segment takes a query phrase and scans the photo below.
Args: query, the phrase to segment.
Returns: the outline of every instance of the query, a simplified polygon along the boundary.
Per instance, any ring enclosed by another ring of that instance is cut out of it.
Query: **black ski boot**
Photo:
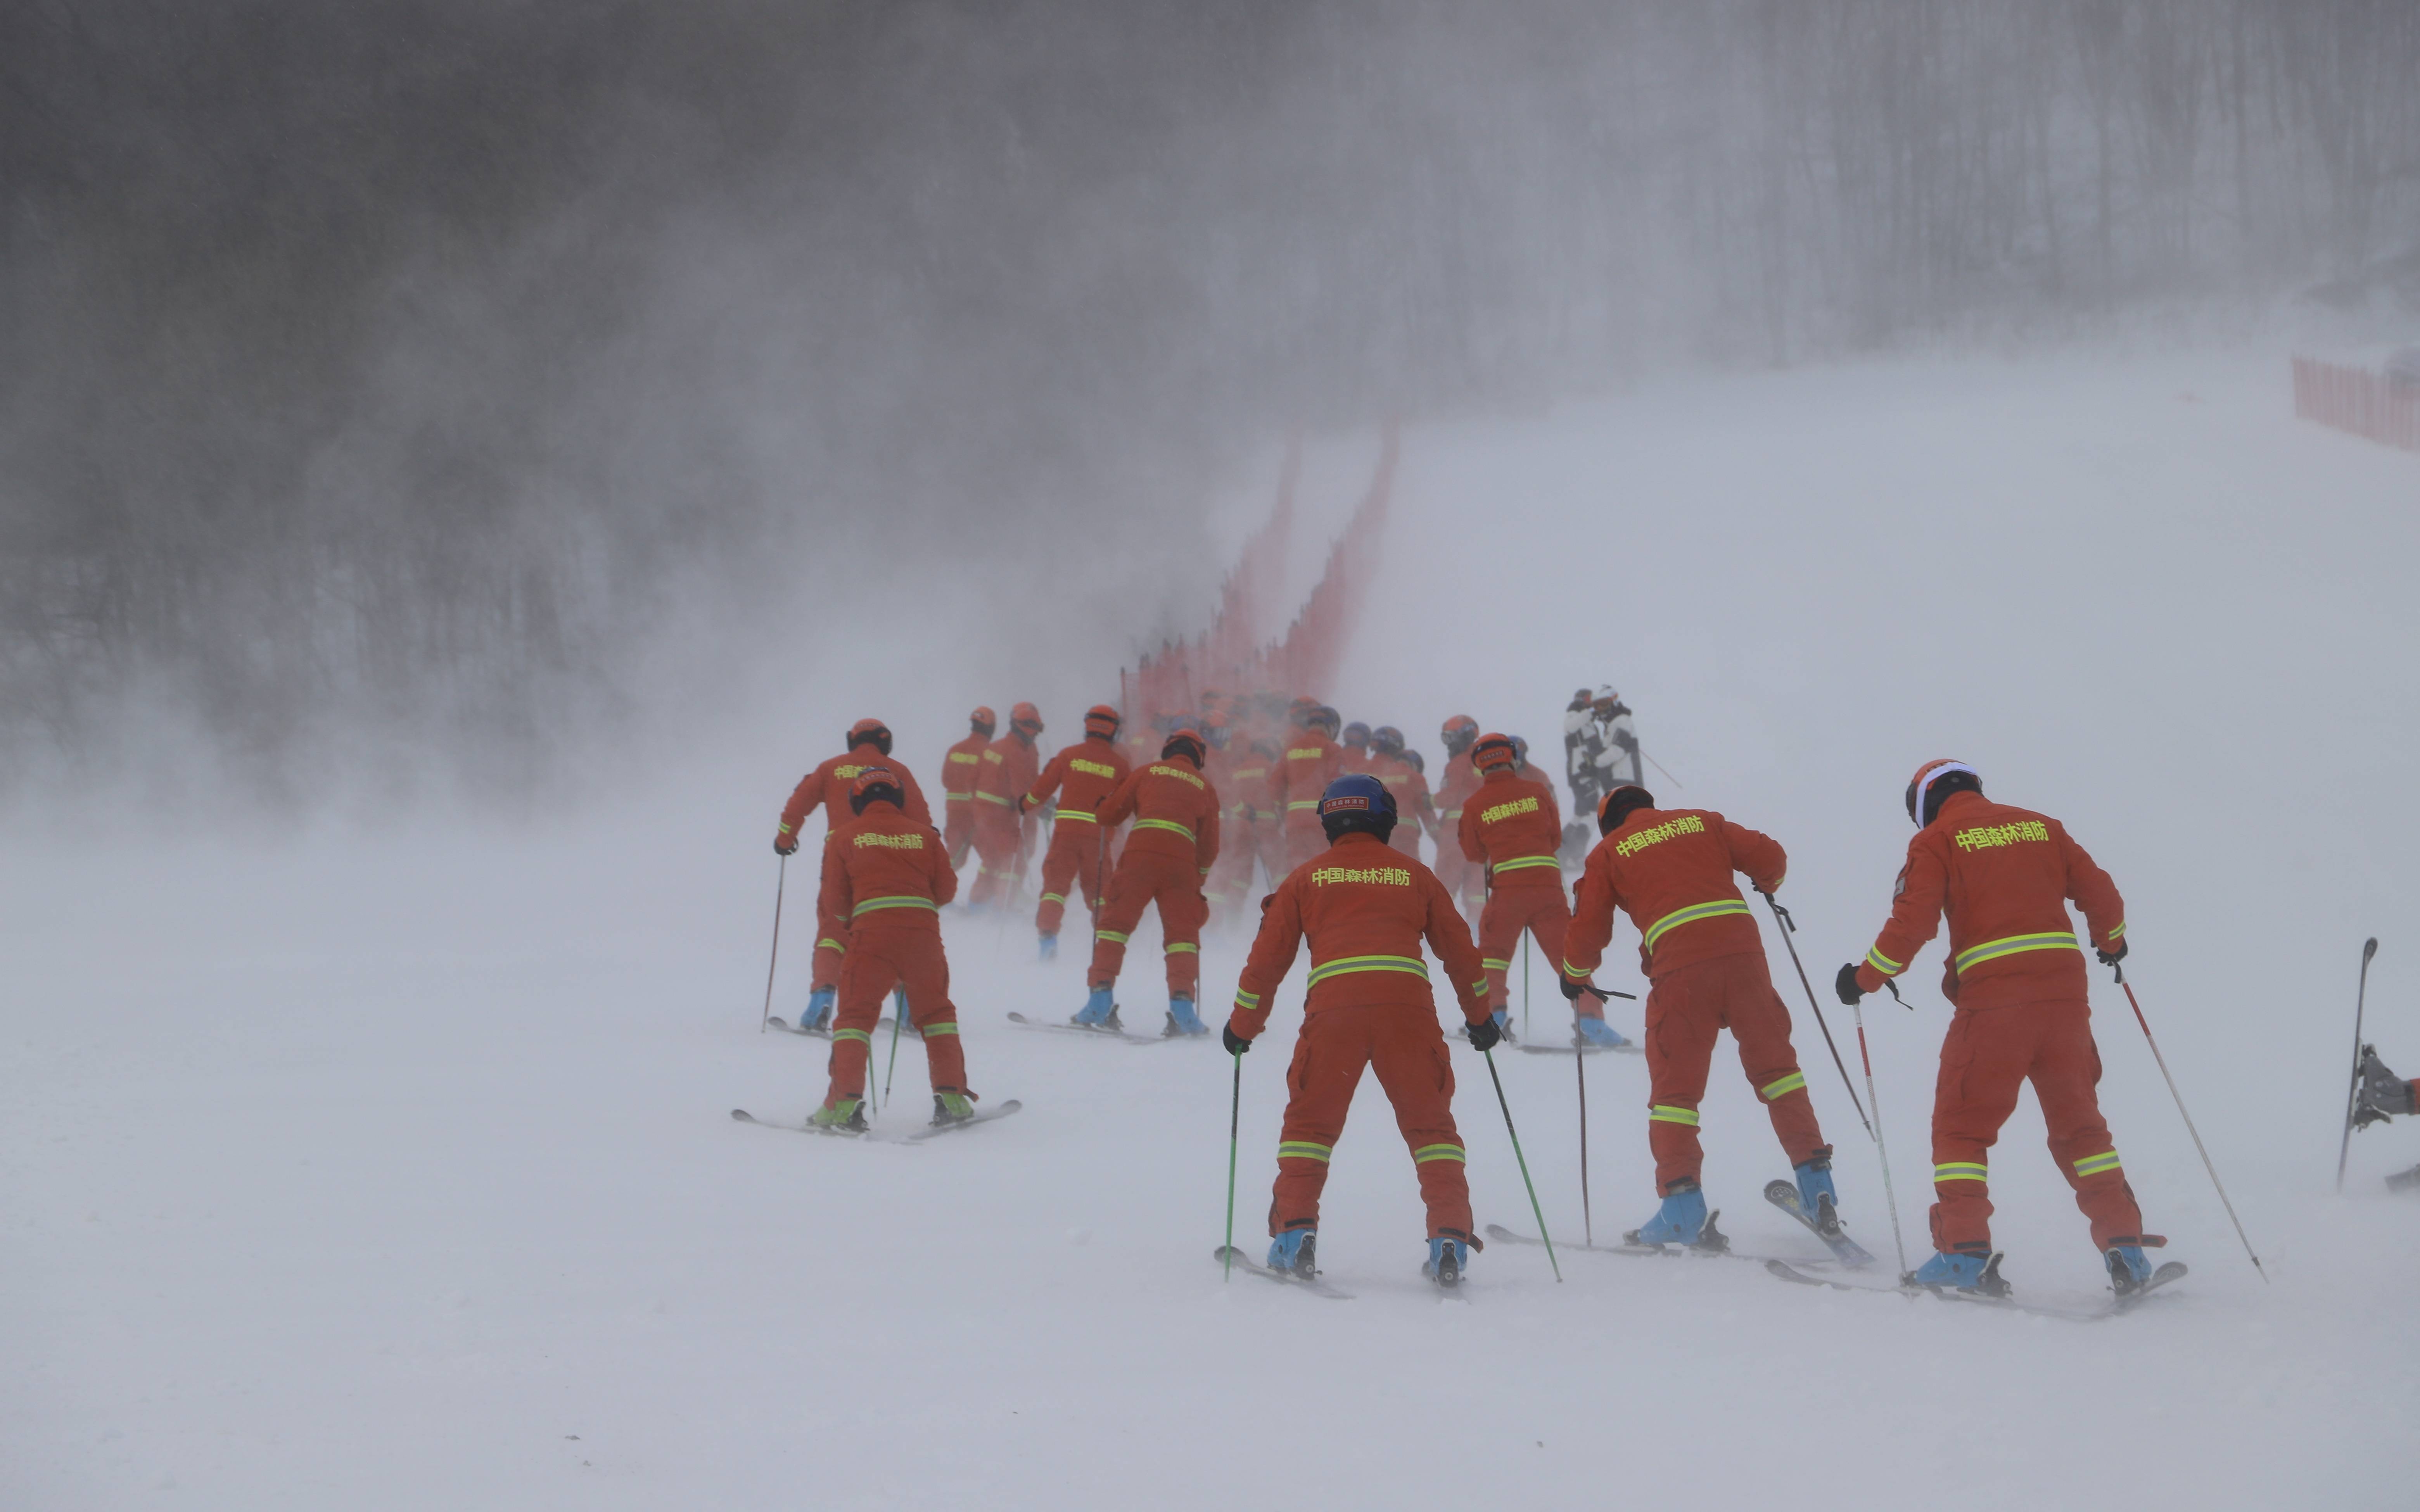
[[[1432,1237],[1429,1242],[1429,1257],[1421,1270],[1439,1288],[1457,1289],[1466,1268],[1468,1242],[1455,1233]]]
[[[2410,1169],[2385,1177],[2385,1181],[2389,1190],[2397,1192],[2420,1190],[2420,1165]]]
[[[1972,1289],[1985,1297],[2005,1298],[2012,1294],[2013,1287],[2001,1276],[1999,1268],[2004,1256],[1999,1252],[1993,1252]]]
[[[2390,1121],[2393,1116],[2412,1114],[2415,1110],[2413,1084],[2397,1076],[2383,1065],[2373,1047],[2365,1044],[2362,1051],[2360,1085],[2356,1093],[2353,1124],[2359,1130],[2377,1122]]]

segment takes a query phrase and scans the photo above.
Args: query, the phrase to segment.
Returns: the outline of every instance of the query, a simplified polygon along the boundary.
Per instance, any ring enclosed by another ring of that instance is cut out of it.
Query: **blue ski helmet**
[[[1318,810],[1322,827],[1332,843],[1347,833],[1371,833],[1383,841],[1388,840],[1397,821],[1397,807],[1393,795],[1380,779],[1364,774],[1351,774],[1335,779],[1323,793]]]

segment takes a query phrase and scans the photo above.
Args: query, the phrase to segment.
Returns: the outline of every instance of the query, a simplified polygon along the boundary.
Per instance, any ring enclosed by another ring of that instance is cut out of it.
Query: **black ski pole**
[[[1794,945],[1794,920],[1771,894],[1759,889],[1776,918],[1813,1012],[1849,1095],[1869,1137],[1878,1139],[1875,1130],[1856,1094],[1854,1083],[1835,1042]]]
[[[2371,937],[2366,941],[2362,951],[2352,1057],[2352,1073],[2340,1148],[2335,1185],[2336,1194],[2341,1195],[2362,1076],[2364,1015],[2366,1009],[2366,971],[2378,947],[2377,938]]]
[[[778,960],[778,946],[786,875],[786,855],[780,858],[777,875],[777,896],[766,997],[760,1020],[760,1034],[766,1030],[770,1019],[770,1006]]]
[[[2226,1211],[2251,1261],[2265,1282],[2269,1280],[2258,1257],[2253,1248],[2178,1089],[2131,986],[2124,978],[2121,964],[2112,961],[2113,974],[2126,995],[2184,1122]]]
[[[883,1098],[886,1103],[890,1102],[902,1028],[908,1017],[907,998],[903,986],[893,990],[893,1031],[883,1089]]]
[[[1500,1080],[1490,1049],[1484,1053],[1490,1073],[1528,1196],[1557,1280],[1562,1282],[1559,1262],[1526,1162]]]

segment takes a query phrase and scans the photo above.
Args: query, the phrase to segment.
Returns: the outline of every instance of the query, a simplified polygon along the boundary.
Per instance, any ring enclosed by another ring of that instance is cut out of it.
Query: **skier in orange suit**
[[[1170,997],[1168,1036],[1207,1034],[1197,1013],[1200,932],[1209,914],[1202,888],[1219,853],[1219,795],[1201,772],[1206,748],[1200,734],[1181,729],[1169,735],[1158,761],[1137,768],[1105,802],[1100,811],[1102,824],[1135,821],[1097,918],[1087,1005],[1072,1021],[1081,1026],[1118,1029],[1113,993],[1130,935],[1148,904],[1158,906]]]
[[[947,748],[943,776],[945,807],[944,838],[953,869],[962,867],[972,842],[974,831],[974,795],[983,751],[993,738],[997,720],[992,708],[980,705],[971,712],[970,734]]]
[[[1016,885],[1024,859],[1025,824],[1018,804],[1038,776],[1040,763],[1034,741],[1045,727],[1036,708],[1031,702],[1019,702],[1012,708],[1009,733],[987,745],[981,756],[975,791],[975,848],[979,860],[979,873],[970,896],[970,908],[980,910],[1005,900]]]
[[[1035,917],[1041,960],[1054,960],[1070,883],[1078,885],[1088,909],[1098,912],[1109,835],[1096,811],[1129,774],[1129,763],[1114,743],[1123,719],[1116,710],[1102,703],[1088,710],[1084,719],[1085,739],[1058,751],[1025,795],[1020,811],[1037,809],[1058,797],[1051,835],[1042,866],[1042,896]]]
[[[881,721],[870,718],[858,720],[847,732],[844,754],[826,760],[799,781],[783,810],[773,847],[784,856],[796,852],[807,816],[819,807],[826,812],[829,825],[842,823],[851,783],[868,766],[878,764],[888,766],[898,779],[906,798],[906,811],[919,823],[930,823],[930,809],[907,765],[890,761],[892,734]],[[819,895],[809,1003],[799,1021],[801,1029],[822,1029],[833,1010],[845,948],[845,918],[833,914],[828,901]]]

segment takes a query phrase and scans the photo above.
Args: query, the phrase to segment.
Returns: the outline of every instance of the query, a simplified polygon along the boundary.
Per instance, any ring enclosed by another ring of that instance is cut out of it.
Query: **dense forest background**
[[[1097,564],[1172,563],[1211,480],[1280,430],[1535,403],[1672,364],[1791,364],[1916,343],[2071,337],[2147,310],[2261,314],[2297,298],[2405,332],[2420,295],[2420,7],[2404,0],[1124,0],[1050,4],[406,0],[18,0],[0,11],[0,742],[11,770],[102,762],[163,728],[304,790],[354,743],[470,764],[501,786],[541,782],[566,734],[628,723],[645,700],[633,671],[701,599],[733,625],[783,596],[908,581],[920,563],[989,561],[1009,599]]]

